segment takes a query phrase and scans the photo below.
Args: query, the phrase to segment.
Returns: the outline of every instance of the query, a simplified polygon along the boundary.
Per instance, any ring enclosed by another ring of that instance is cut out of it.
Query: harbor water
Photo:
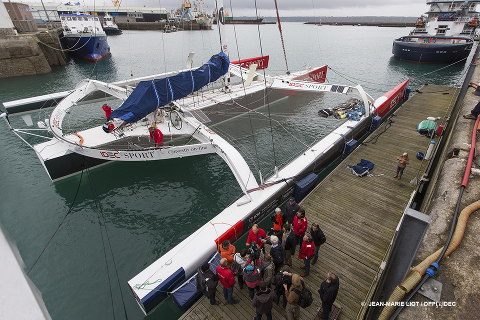
[[[52,319],[177,319],[182,313],[169,297],[150,316],[144,317],[127,284],[129,280],[220,212],[240,195],[240,189],[228,166],[216,154],[155,162],[109,164],[57,182],[52,183],[35,154],[26,144],[11,134],[4,122],[0,126],[0,222],[6,235],[17,245],[30,278],[41,292]],[[283,23],[283,32],[288,69],[292,71],[302,70],[307,65],[314,67],[328,64],[327,81],[331,83],[362,86],[375,99],[409,77],[412,91],[427,83],[451,86],[456,84],[463,72],[463,62],[451,66],[414,64],[397,60],[391,55],[392,40],[410,32],[405,28],[305,25],[301,23]],[[188,54],[195,51],[194,66],[199,66],[220,50],[216,26],[211,31],[184,31],[166,34],[158,31],[125,31],[122,35],[107,37],[113,55],[96,63],[72,60],[65,67],[57,67],[49,74],[0,80],[0,102],[8,101],[72,89],[80,81],[87,78],[110,82],[181,69],[185,67]],[[317,111],[345,101],[349,97],[302,93],[267,106],[255,112],[215,126],[214,130],[224,136],[240,150],[254,170],[260,170],[264,177],[293,157],[308,145],[340,124],[339,120],[319,118]],[[287,70],[277,25],[227,25],[227,33],[231,60],[270,55],[269,74],[282,74]],[[101,119],[104,114],[99,104],[97,109],[89,109],[90,117]],[[48,111],[39,111],[32,114],[34,123],[49,116]],[[21,119],[11,116],[13,127],[21,127]],[[244,244],[238,242],[237,251]]]

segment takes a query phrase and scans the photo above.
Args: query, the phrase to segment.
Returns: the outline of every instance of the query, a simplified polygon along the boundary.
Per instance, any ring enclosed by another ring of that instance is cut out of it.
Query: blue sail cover
[[[229,59],[222,51],[220,53],[211,57],[209,61],[199,68],[195,70],[180,73],[174,76],[165,78],[140,82],[135,89],[121,106],[112,112],[111,117],[120,119],[129,123],[133,123],[141,119],[158,108],[178,99],[185,97],[201,88],[211,82],[215,81],[219,78],[227,73],[229,66]]]

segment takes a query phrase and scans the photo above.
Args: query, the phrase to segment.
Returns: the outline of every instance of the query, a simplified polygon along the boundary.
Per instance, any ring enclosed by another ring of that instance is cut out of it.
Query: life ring
[[[73,134],[81,139],[80,140],[79,144],[80,146],[83,145],[84,139],[83,137],[76,133]]]

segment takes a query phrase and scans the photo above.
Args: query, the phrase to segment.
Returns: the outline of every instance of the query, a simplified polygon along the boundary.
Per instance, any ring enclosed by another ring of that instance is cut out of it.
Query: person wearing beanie
[[[214,272],[210,270],[209,262],[205,262],[198,270],[196,280],[197,290],[201,292],[204,295],[209,298],[211,305],[218,305],[221,303],[218,301],[216,301],[215,294],[217,285],[219,280],[216,274],[212,273]]]
[[[261,320],[263,314],[266,314],[267,320],[272,320],[272,316],[271,311],[273,307],[273,302],[277,300],[277,297],[275,291],[267,287],[267,286],[263,280],[260,280],[258,286],[259,286],[259,290],[255,295],[252,301],[252,305],[256,310],[256,317],[254,317],[254,320]]]
[[[251,265],[247,265],[247,266],[244,270],[244,279],[249,291],[249,296],[252,300],[254,298],[255,288],[258,292],[258,283],[262,278],[260,272],[258,268]]]

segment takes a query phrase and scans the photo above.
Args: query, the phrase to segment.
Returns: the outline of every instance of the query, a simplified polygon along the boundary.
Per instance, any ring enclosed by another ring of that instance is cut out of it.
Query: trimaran
[[[293,195],[296,178],[324,167],[340,155],[348,139],[359,139],[401,102],[404,97],[409,80],[403,82],[376,100],[366,93],[360,85],[353,87],[325,83],[326,66],[280,76],[269,76],[257,71],[257,66],[266,67],[265,57],[238,61],[234,64],[229,62],[224,26],[223,1],[217,0],[216,5],[221,45],[221,52],[215,55],[202,67],[195,69],[191,68],[192,54],[188,58],[185,70],[107,84],[96,80],[85,80],[71,91],[3,103],[7,111],[2,115],[12,132],[29,145],[35,152],[52,180],[56,180],[80,172],[86,167],[92,167],[111,161],[152,161],[214,153],[218,154],[229,166],[242,190],[243,196],[128,282],[139,305],[146,314],[150,312],[167,297],[167,293],[194,274],[200,264],[206,261],[217,251],[217,245],[227,239],[233,242],[250,230],[251,226],[261,220]],[[286,165],[276,169],[272,176],[258,182],[247,163],[236,149],[208,126],[226,120],[231,116],[225,111],[231,103],[255,101],[247,106],[246,112],[264,104],[264,98],[267,93],[271,102],[293,91],[327,92],[348,95],[356,94],[365,108],[360,119],[348,120],[299,155]],[[106,99],[120,99],[124,103],[112,112],[116,129],[109,133],[104,132],[101,125],[71,133],[63,129],[63,125],[72,108],[79,108],[84,104]],[[33,134],[27,129],[12,128],[8,115],[21,114],[28,126],[33,124],[29,113],[37,108],[55,105],[50,117],[37,125],[53,135],[45,142],[31,146],[21,134]],[[189,142],[181,145],[156,146],[150,141],[148,129],[154,123],[165,135]],[[214,81],[221,82],[217,89],[199,93],[199,89]],[[241,78],[240,84],[230,84],[230,73]]]

